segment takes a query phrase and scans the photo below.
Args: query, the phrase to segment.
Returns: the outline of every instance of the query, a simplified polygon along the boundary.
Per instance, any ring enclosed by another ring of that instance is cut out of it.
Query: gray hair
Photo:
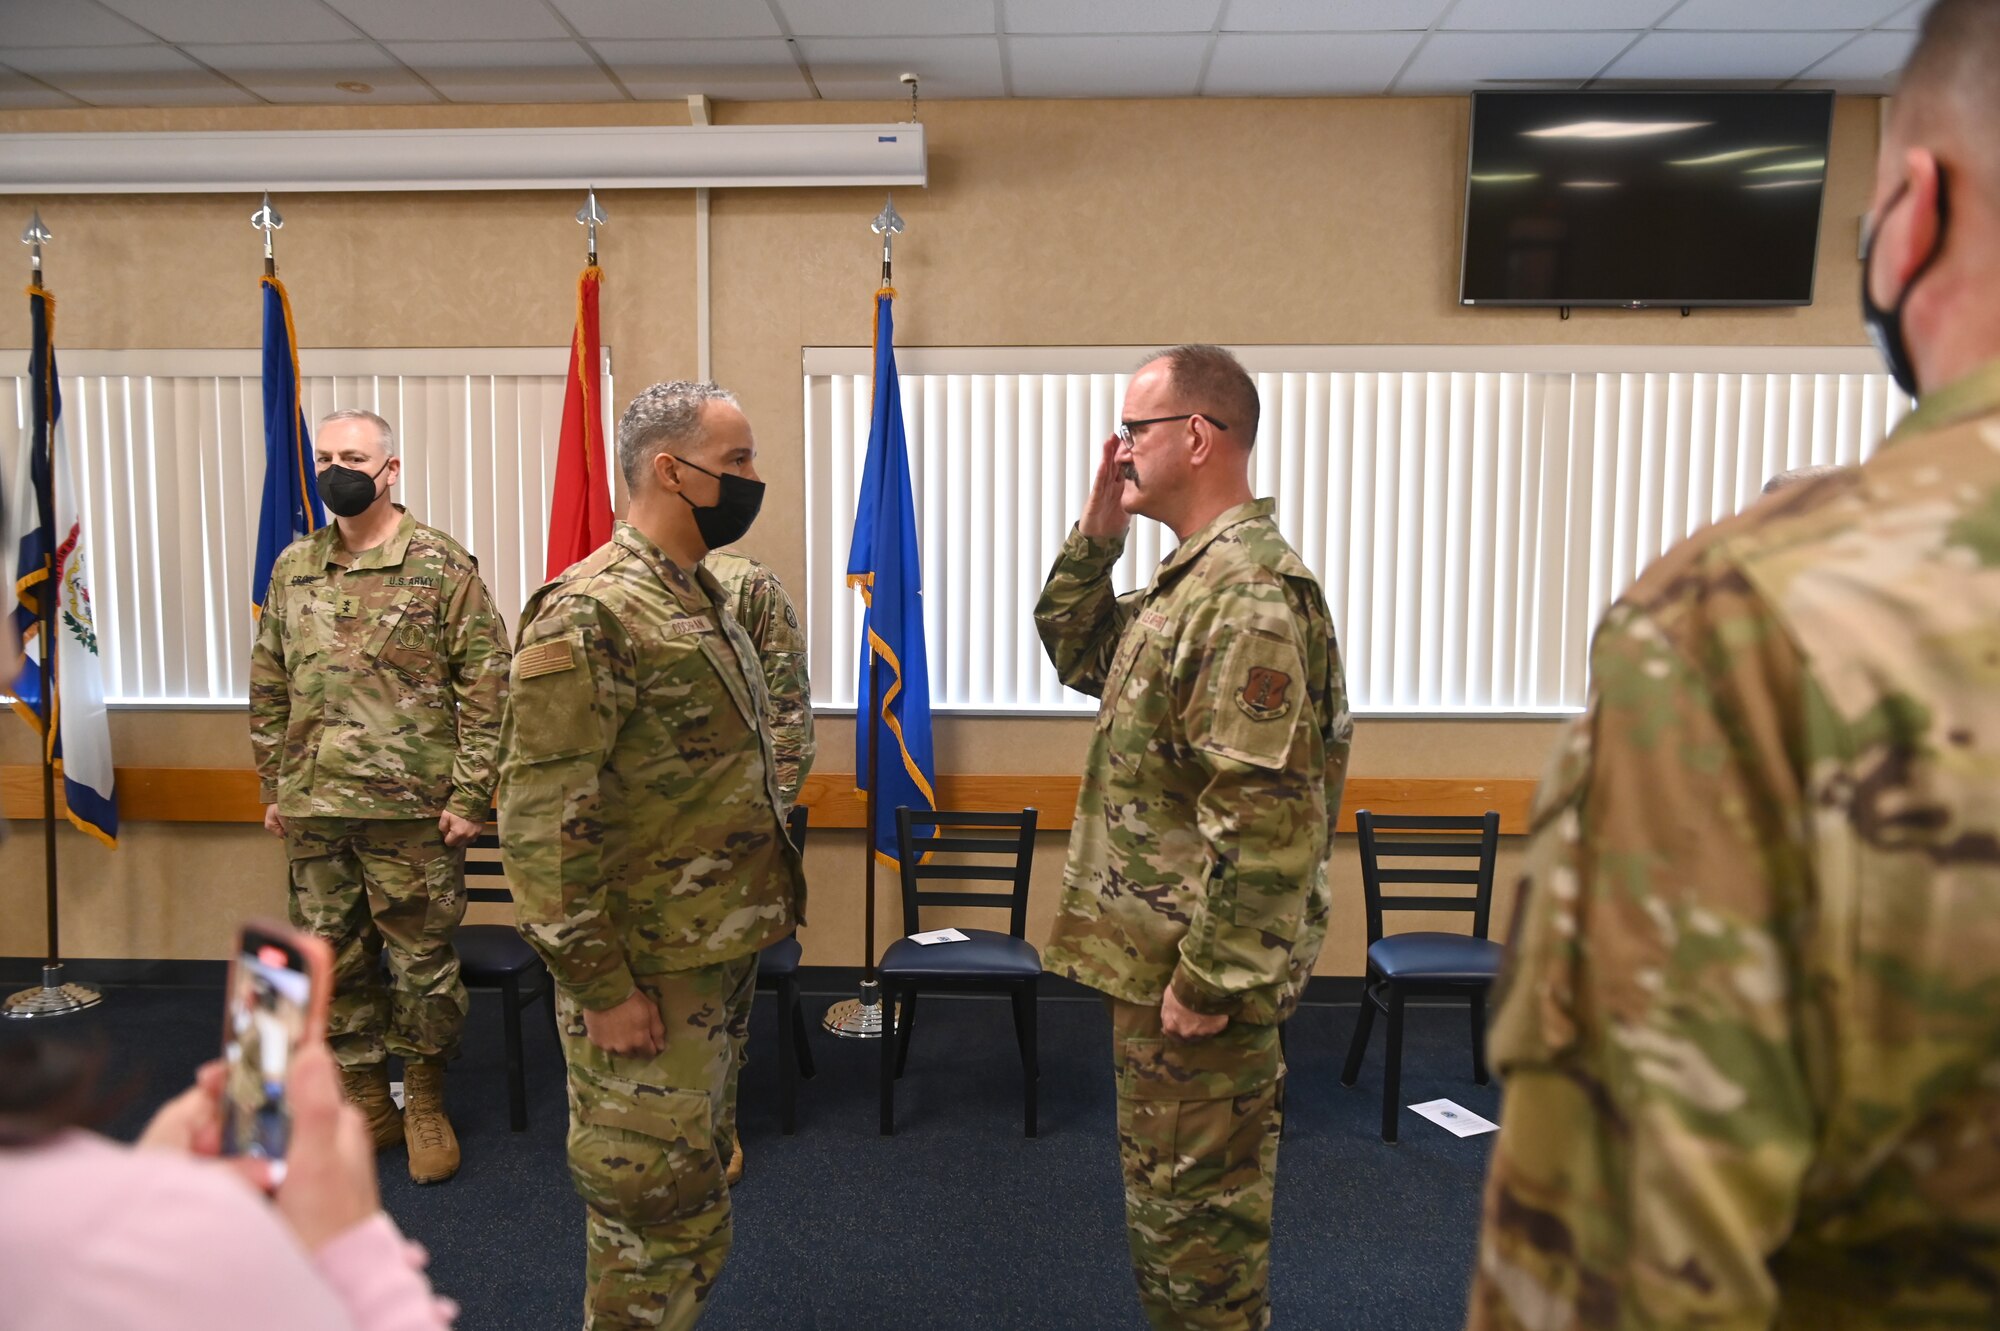
[[[740,407],[735,395],[711,382],[671,381],[653,385],[635,396],[619,420],[617,447],[620,467],[629,489],[637,490],[650,461],[662,451],[684,451],[701,443],[703,436],[702,414],[706,403],[719,401]]]
[[[319,423],[320,431],[333,422],[348,420],[367,421],[375,426],[385,458],[392,458],[397,455],[396,442],[393,428],[387,420],[372,411],[358,408],[349,408],[335,411],[323,417]]]
[[[1767,481],[1761,492],[1767,495],[1807,484],[1825,477],[1840,474],[1848,470],[1847,466],[1830,464],[1801,467],[1776,474]]]

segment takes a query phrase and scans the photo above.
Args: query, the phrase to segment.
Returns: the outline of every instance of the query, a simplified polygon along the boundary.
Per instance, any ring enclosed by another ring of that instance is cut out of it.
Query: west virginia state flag
[[[61,395],[53,343],[54,300],[47,290],[30,286],[33,422],[12,495],[12,530],[19,532],[15,620],[27,657],[26,667],[13,686],[16,710],[43,736],[60,780],[70,822],[108,845],[116,846],[117,810],[98,636],[93,621],[87,540],[63,429]],[[54,600],[54,642],[44,642],[40,615],[47,600]],[[48,696],[43,695],[42,661],[52,659],[54,669]]]
[[[292,542],[324,527],[327,519],[316,489],[316,471],[302,406],[296,341],[288,295],[277,277],[261,278],[263,297],[262,381],[266,447],[266,468],[251,591],[253,609],[261,611],[276,558]]]
[[[611,539],[612,518],[600,389],[599,296],[603,270],[593,265],[585,269],[579,281],[577,319],[573,338],[551,508],[545,576],[552,579]]]
[[[878,751],[880,781],[873,844],[881,859],[897,865],[896,808],[936,809],[935,778],[919,553],[908,456],[893,345],[892,290],[878,291],[873,408],[869,440],[850,551],[848,582],[860,590],[866,604],[858,677],[859,697],[856,758],[857,788],[867,789],[869,739],[872,732]],[[870,659],[880,659],[879,697],[870,699]]]

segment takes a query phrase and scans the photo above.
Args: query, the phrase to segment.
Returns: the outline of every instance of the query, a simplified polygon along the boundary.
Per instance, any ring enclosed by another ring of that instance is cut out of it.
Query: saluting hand
[[[1089,498],[1078,524],[1080,534],[1092,538],[1115,537],[1126,532],[1130,524],[1130,515],[1124,510],[1121,500],[1124,484],[1124,460],[1119,457],[1122,445],[1120,441],[1115,435],[1105,441]]]
[[[664,1048],[664,1024],[657,1006],[645,990],[635,988],[632,994],[620,1003],[602,1011],[584,1010],[587,1037],[598,1047],[614,1055],[633,1057],[653,1057]]]

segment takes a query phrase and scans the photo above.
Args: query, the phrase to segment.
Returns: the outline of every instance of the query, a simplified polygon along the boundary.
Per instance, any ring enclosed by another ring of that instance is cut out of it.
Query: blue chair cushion
[[[758,974],[760,979],[781,977],[795,973],[801,964],[802,946],[794,936],[788,936],[767,946],[760,951],[758,959]]]
[[[462,971],[467,982],[480,983],[482,978],[523,974],[538,965],[539,957],[514,928],[502,925],[464,925],[456,931],[454,945],[460,959]]]
[[[1366,957],[1374,970],[1386,978],[1396,980],[1477,983],[1497,979],[1504,951],[1500,945],[1489,940],[1451,933],[1429,932],[1410,932],[1383,938],[1369,946]]]
[[[898,939],[886,949],[880,969],[885,977],[906,978],[972,979],[987,976],[1008,979],[1033,977],[1043,973],[1039,955],[1031,944],[1003,933],[962,928],[969,941],[923,945],[906,938]]]

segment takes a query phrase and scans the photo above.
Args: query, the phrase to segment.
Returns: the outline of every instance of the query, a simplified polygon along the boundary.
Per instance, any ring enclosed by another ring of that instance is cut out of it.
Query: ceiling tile
[[[1211,31],[1222,8],[1222,0],[1093,0],[1085,5],[1073,0],[1004,0],[1002,12],[1003,29],[1010,33],[1055,34],[1078,33],[1114,34],[1125,33],[1161,34]]]
[[[1439,26],[1447,30],[1531,31],[1536,30],[1628,30],[1649,28],[1673,8],[1677,0],[1460,0]]]
[[[1753,80],[1780,80],[1792,78],[1848,40],[1840,33],[1793,32],[1721,33],[1655,32],[1643,37],[1602,75],[1609,80],[1649,79],[1699,81],[1736,79]]]
[[[34,109],[54,107],[74,107],[79,105],[78,99],[52,89],[10,69],[0,67],[0,109]]]
[[[779,37],[783,34],[768,4],[736,0],[732,3],[719,3],[715,0],[550,0],[585,39],[604,38],[662,40]]]
[[[1743,30],[1850,30],[1864,28],[1892,15],[1906,0],[1758,0],[1752,4],[1741,0],[1688,0],[1660,25],[1666,29]]]
[[[1880,26],[1886,29],[1915,29],[1919,26],[1934,0],[1915,0]]]
[[[897,38],[914,36],[991,34],[996,31],[993,0],[866,0],[775,0],[795,36],[846,37],[873,36]]]
[[[710,41],[599,41],[591,44],[636,97],[652,100],[679,99],[698,92],[726,100],[786,100],[810,98],[811,90],[797,66],[787,42],[781,38]]]
[[[1209,96],[1303,96],[1370,95],[1383,93],[1421,39],[1421,33],[1286,34],[1223,34],[1218,38],[1202,93]]]
[[[389,49],[452,101],[517,103],[625,100],[623,96],[585,50],[575,42],[450,42],[392,44]]]
[[[823,96],[833,99],[907,101],[908,91],[898,80],[901,72],[914,72],[920,76],[922,97],[955,99],[992,98],[1004,96],[998,37],[910,38],[802,39],[799,44],[814,82]]]
[[[153,39],[147,32],[90,0],[64,0],[60,3],[43,2],[38,4],[18,3],[8,5],[1,42],[8,49],[37,46],[80,46],[145,43]]]
[[[1181,98],[1195,96],[1210,35],[1181,35],[1085,36],[1028,36],[1007,38],[1011,89],[1019,97],[1142,97]]]
[[[518,40],[566,38],[570,35],[542,0],[479,0],[477,8],[436,3],[414,3],[410,0],[325,0],[370,36],[383,41]]]
[[[226,105],[255,104],[257,99],[170,47],[158,43],[147,47],[37,48],[9,52],[7,60],[14,67],[95,106]]]
[[[1311,31],[1380,31],[1428,29],[1446,9],[1450,0],[1341,0],[1336,5],[1325,0],[1233,0],[1223,18],[1223,30],[1232,32]]]
[[[1570,86],[1595,76],[1633,40],[1633,34],[1620,32],[1441,33],[1431,34],[1394,88],[1397,93],[1458,93],[1481,87],[1528,81]]]
[[[348,24],[316,0],[256,0],[252,3],[220,3],[216,0],[98,0],[167,41],[177,43],[282,42],[309,42],[351,39],[356,35]]]
[[[187,53],[272,102],[299,104],[404,104],[437,102],[436,93],[371,42],[343,43],[209,45],[187,46]],[[343,82],[365,84],[369,91],[357,93],[334,86]]]
[[[1803,77],[1816,83],[1838,84],[1853,91],[1887,92],[1891,88],[1915,44],[1916,34],[1910,31],[1881,31],[1863,34],[1807,70]]]

